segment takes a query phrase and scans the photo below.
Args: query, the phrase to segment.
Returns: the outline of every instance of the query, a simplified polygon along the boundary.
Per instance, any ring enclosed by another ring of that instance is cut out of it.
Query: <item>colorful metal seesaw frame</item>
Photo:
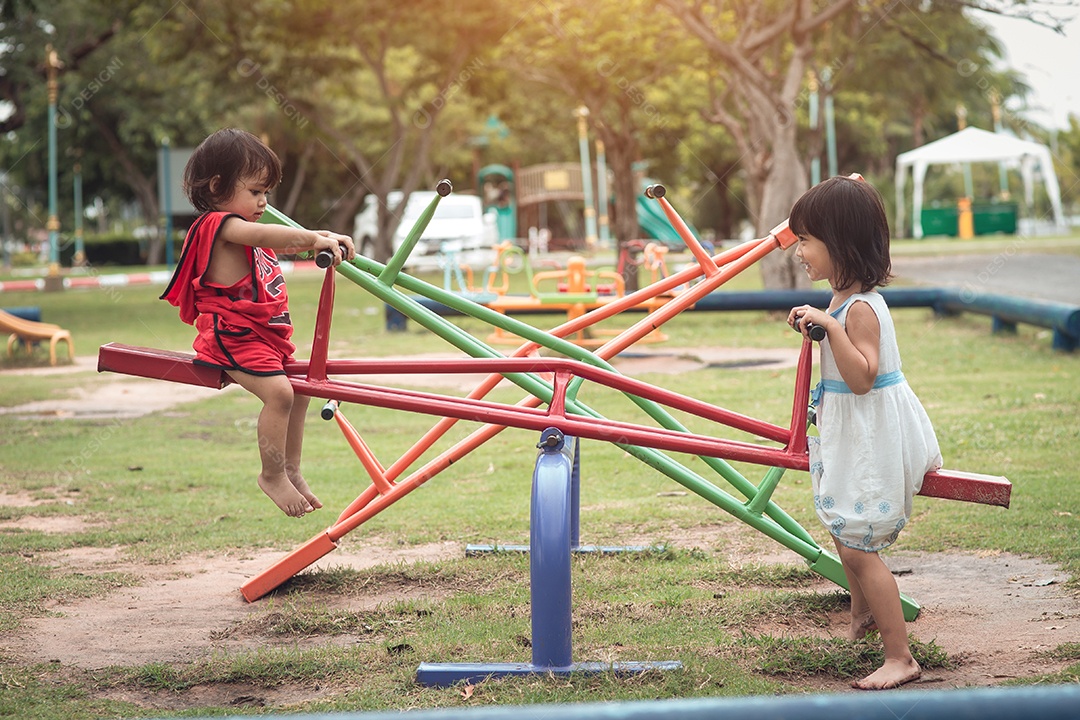
[[[767,236],[710,256],[691,234],[658,185],[648,189],[687,244],[698,263],[546,332],[400,272],[404,262],[451,185],[445,179],[405,241],[386,265],[361,257],[338,266],[336,271],[471,357],[452,360],[331,360],[327,352],[335,288],[335,273],[328,269],[322,286],[310,360],[290,363],[285,369],[296,393],[328,400],[323,417],[334,417],[372,482],[340,515],[335,522],[240,588],[248,602],[258,599],[335,549],[341,538],[509,426],[540,431],[554,427],[567,435],[610,442],[803,557],[814,571],[847,589],[840,561],[770,499],[786,469],[808,470],[806,423],[812,360],[810,340],[803,341],[797,367],[791,421],[785,428],[621,375],[607,361],[772,251],[789,247],[796,240],[784,221]],[[442,418],[389,467],[384,466],[339,409],[343,402],[428,414]],[[110,343],[100,348],[98,369],[218,388],[230,383],[225,372],[192,364],[193,355]],[[1004,477],[940,470],[927,474],[919,494],[1008,507],[1011,485]],[[465,398],[331,379],[332,375],[433,373],[490,373]],[[699,281],[593,352],[563,339],[568,335],[695,280]],[[406,292],[425,297],[526,339],[515,351],[505,356],[428,309]],[[582,384],[588,381],[618,390],[657,424],[650,425],[609,420],[577,399]],[[778,444],[774,446],[691,433],[667,408],[700,417]],[[460,419],[482,424],[478,429],[405,477],[400,477]],[[743,501],[668,455],[667,451],[694,455],[743,497]],[[523,388],[527,395],[513,406],[483,399],[504,378]],[[761,482],[754,485],[726,461],[748,461],[768,468]],[[919,612],[919,604],[903,596],[905,617],[912,620]],[[277,223],[296,224],[271,208],[267,212]],[[540,347],[562,354],[562,358],[538,357]]]

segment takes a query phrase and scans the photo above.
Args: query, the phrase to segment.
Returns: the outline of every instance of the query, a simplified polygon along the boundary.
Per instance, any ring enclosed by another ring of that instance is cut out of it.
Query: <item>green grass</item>
[[[528,559],[507,553],[482,559],[305,573],[280,588],[243,622],[212,632],[273,644],[260,650],[221,653],[190,663],[79,671],[50,664],[28,666],[0,651],[0,717],[51,718],[145,717],[166,714],[122,699],[142,692],[175,699],[195,686],[322,687],[315,700],[267,707],[279,713],[461,705],[461,689],[431,690],[413,684],[415,668],[420,661],[520,662],[529,656]],[[140,580],[122,573],[75,574],[50,561],[50,553],[76,548],[111,548],[136,561],[168,564],[188,555],[298,546],[326,526],[325,515],[292,521],[279,514],[253,484],[258,455],[251,427],[259,402],[235,389],[138,420],[0,416],[0,490],[37,503],[0,506],[0,632],[16,632],[29,619],[46,615],[52,602],[106,596]],[[827,643],[812,633],[845,606],[843,593],[813,590],[814,576],[801,567],[728,565],[718,558],[725,547],[678,548],[627,556],[574,558],[574,654],[577,661],[681,659],[684,670],[625,679],[609,675],[505,680],[475,687],[468,704],[550,702],[799,692],[810,677],[856,677],[877,662],[874,644]],[[902,550],[1000,552],[1033,555],[1063,567],[1069,592],[1080,590],[1080,486],[1074,481],[1080,438],[1080,356],[1054,352],[1045,330],[1022,325],[1016,335],[991,336],[989,318],[973,315],[938,319],[929,310],[907,309],[894,312],[907,377],[933,418],[948,468],[1007,475],[1015,486],[1010,510],[920,498]],[[389,543],[527,543],[535,433],[508,429],[354,533],[361,539]],[[640,537],[658,545],[699,528],[733,522],[709,504],[610,445],[589,441],[582,443],[582,541],[602,545]],[[40,305],[45,319],[71,329],[81,356],[110,341],[187,351],[193,333],[157,295],[160,288],[135,288],[3,296],[4,305]],[[785,426],[792,407],[793,370],[712,368],[684,376],[657,374],[643,379]],[[385,333],[382,306],[340,280],[330,348],[334,357],[405,355],[449,349],[411,322],[406,333]],[[795,348],[799,338],[765,313],[688,313],[664,326],[671,339],[653,350],[717,345],[757,348]],[[332,424],[320,421],[313,402],[305,444],[305,474],[333,514],[364,487],[363,471]],[[386,465],[435,422],[429,417],[346,405],[345,412]],[[99,380],[92,370],[52,374],[0,374],[0,407],[67,397]],[[827,539],[812,512],[807,476],[789,471],[773,498],[821,542]],[[307,355],[320,278],[298,273],[289,282],[300,357]],[[645,422],[644,416],[622,397],[586,385],[579,398],[608,417]],[[1078,682],[1077,648],[1067,643],[1049,651],[1069,669],[1024,682]],[[18,520],[27,516],[81,521],[72,532],[19,530]],[[362,611],[340,609],[344,601],[407,589],[407,598]],[[924,667],[949,667],[939,647],[914,644]],[[788,622],[792,637],[743,631]],[[201,715],[249,710],[208,704],[189,711]],[[475,427],[462,422],[433,453]],[[737,468],[756,484],[764,469],[740,464]],[[454,320],[483,338],[487,331],[468,319]],[[514,403],[522,393],[510,388],[493,396]],[[557,316],[533,316],[529,321],[550,328]],[[685,419],[693,429],[716,432],[701,420]],[[700,459],[680,458],[690,468],[704,473]]]

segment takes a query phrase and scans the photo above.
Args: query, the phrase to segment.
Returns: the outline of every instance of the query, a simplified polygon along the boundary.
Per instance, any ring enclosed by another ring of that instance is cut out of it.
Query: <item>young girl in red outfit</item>
[[[836,176],[808,190],[794,205],[788,223],[798,238],[796,254],[811,280],[827,280],[834,292],[827,312],[806,305],[791,309],[787,322],[807,334],[808,323],[824,328],[827,334],[821,345],[821,382],[814,393],[819,437],[808,438],[816,514],[832,535],[849,585],[851,600],[850,639],[857,639],[879,629],[886,656],[882,667],[852,685],[860,689],[889,689],[920,678],[920,667],[911,655],[897,583],[877,552],[893,543],[911,515],[912,496],[920,490],[925,472],[942,467],[939,448],[930,420],[903,375],[893,322],[878,287],[890,281],[889,226],[880,196],[866,181]]]
[[[304,425],[309,398],[295,396],[283,369],[294,353],[287,292],[275,252],[295,253],[328,250],[334,254],[334,265],[354,256],[352,238],[326,231],[313,231],[257,222],[267,206],[269,192],[281,181],[281,164],[275,153],[251,133],[228,128],[210,135],[196,148],[184,170],[184,189],[193,206],[203,213],[189,231],[173,277],[161,297],[179,308],[181,319],[199,330],[193,345],[197,363],[223,369],[236,382],[264,402],[257,427],[261,464],[258,485],[287,516],[299,517],[323,506],[302,477],[300,466]]]

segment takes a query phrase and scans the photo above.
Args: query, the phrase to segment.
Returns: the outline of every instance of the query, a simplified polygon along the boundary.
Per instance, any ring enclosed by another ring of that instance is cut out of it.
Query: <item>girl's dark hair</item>
[[[254,177],[265,178],[266,187],[276,187],[281,180],[282,170],[278,156],[258,138],[249,132],[237,129],[228,128],[217,131],[205,139],[195,150],[185,166],[183,180],[184,191],[193,206],[200,212],[208,212],[231,198],[240,179]]]
[[[825,244],[837,275],[833,280],[838,290],[856,285],[861,293],[887,284],[891,278],[890,237],[887,217],[880,194],[868,182],[848,177],[832,177],[818,184],[802,195],[792,208],[789,219],[789,226],[796,235],[812,235]]]

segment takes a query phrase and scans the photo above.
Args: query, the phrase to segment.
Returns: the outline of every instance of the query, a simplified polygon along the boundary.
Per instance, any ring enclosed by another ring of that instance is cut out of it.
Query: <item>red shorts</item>
[[[266,376],[284,374],[284,363],[291,359],[294,347],[290,341],[282,339],[276,344],[259,335],[254,329],[231,326],[218,314],[203,314],[197,318],[195,324],[198,334],[193,344],[196,354],[195,363],[230,370],[238,370],[254,375]]]

